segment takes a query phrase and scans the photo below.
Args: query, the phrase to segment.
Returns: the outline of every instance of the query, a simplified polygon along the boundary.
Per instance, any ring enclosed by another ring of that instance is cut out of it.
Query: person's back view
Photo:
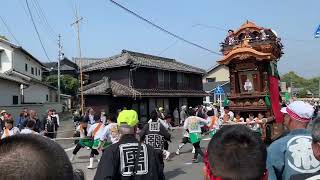
[[[1,172],[0,179],[21,180],[21,179],[34,180],[74,180],[73,170],[72,166],[66,154],[62,148],[55,142],[43,137],[38,135],[25,134],[23,135],[18,135],[12,136],[5,138],[0,141],[0,166]]]
[[[265,146],[260,138],[253,132],[248,128],[244,126],[240,125],[233,125],[231,126],[225,126],[220,129],[213,137],[209,143],[205,160],[206,167],[204,168],[205,180],[217,179],[218,180],[262,180],[266,179],[266,167],[267,151]]]
[[[124,110],[119,113],[118,117],[117,122],[119,126],[119,131],[121,136],[118,142],[107,147],[104,152],[102,156],[95,175],[94,179],[97,180],[162,180],[164,179],[163,175],[163,171],[159,164],[160,160],[156,155],[154,148],[148,145],[139,142],[136,138],[136,131],[138,122],[138,117],[137,113],[133,110]]]

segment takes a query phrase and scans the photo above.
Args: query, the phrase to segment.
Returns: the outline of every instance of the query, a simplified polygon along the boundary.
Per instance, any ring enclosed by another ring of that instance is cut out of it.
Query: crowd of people
[[[12,114],[11,114],[5,110],[1,110],[0,115],[0,129],[1,139],[5,138],[6,137],[18,134],[40,134],[47,137],[52,139],[56,137],[57,131],[59,127],[60,123],[59,119],[59,115],[57,114],[55,109],[49,109],[46,114],[42,120],[40,120],[36,111],[24,108],[19,115],[18,119],[14,119]]]
[[[87,147],[90,151],[89,169],[93,168],[94,159],[98,154],[102,153],[94,179],[99,180],[155,179],[164,180],[164,160],[169,159],[170,155],[168,148],[171,141],[172,117],[161,109],[157,109],[151,112],[149,121],[143,124],[139,124],[137,111],[124,109],[115,116],[102,113],[95,114],[93,109],[89,108],[85,115],[78,118],[79,122],[76,126],[75,137],[80,137],[70,159],[66,154],[54,141],[47,140],[36,133],[45,134],[49,138],[55,137],[48,135],[48,122],[54,115],[50,109],[48,115],[40,124],[40,131],[36,132],[34,117],[27,111],[14,124],[12,117],[5,112],[1,113],[5,123],[3,131],[4,136],[0,142],[0,168],[15,167],[1,174],[1,178],[20,179],[22,174],[25,179],[83,179],[83,172],[72,169],[71,163],[80,149]],[[300,101],[295,101],[280,110],[285,118],[283,124],[289,132],[271,144],[268,148],[261,138],[261,125],[274,120],[271,115],[262,113],[254,114],[249,113],[248,117],[244,118],[238,113],[234,114],[227,106],[221,112],[216,108],[207,108],[200,106],[193,108],[182,107],[180,114],[180,123],[184,133],[181,143],[177,148],[176,154],[180,155],[180,149],[187,143],[191,143],[194,148],[193,162],[204,162],[203,172],[205,176],[198,179],[213,180],[229,180],[288,179],[305,179],[318,176],[320,172],[320,118],[316,116],[314,107],[307,103]],[[201,139],[204,134],[208,134],[212,137],[204,153],[200,146]],[[35,162],[40,162],[41,171],[31,171],[27,169],[35,166]],[[309,132],[308,126],[312,121],[311,127]],[[52,132],[58,130],[53,127]]]

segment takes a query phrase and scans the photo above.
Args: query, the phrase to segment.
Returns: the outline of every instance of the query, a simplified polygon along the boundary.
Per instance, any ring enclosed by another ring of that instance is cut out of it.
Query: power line
[[[57,36],[53,29],[52,28],[47,21],[46,18],[43,13],[40,6],[38,5],[36,0],[31,0],[31,4],[32,4],[35,10],[37,16],[39,20],[39,24],[40,24],[44,32],[46,32],[46,33],[50,39],[51,40],[56,44],[56,36]]]
[[[216,26],[214,26],[202,24],[195,24],[193,25],[189,28],[194,28],[199,26],[201,27],[210,28],[225,32],[226,30],[226,32],[229,30]],[[176,40],[172,43],[166,47],[162,50],[160,52],[158,55],[160,55],[167,51],[169,49],[176,45],[179,41],[178,39]]]
[[[214,54],[218,55],[222,55],[222,54],[209,49],[197,44],[185,39],[186,38],[184,38],[169,31],[145,18],[134,12],[130,10],[122,5],[118,3],[113,0],[110,0],[111,2],[124,10],[138,18],[143,21],[144,21],[149,24],[163,32],[164,32],[182,41],[191,45],[199,48]]]
[[[48,28],[51,32],[53,34],[56,36],[57,34],[52,27],[48,22],[48,21],[45,14],[44,13],[44,12],[39,3],[38,0],[32,0],[36,3],[35,4],[39,11],[41,16],[42,16],[43,19]]]
[[[42,48],[48,60],[51,62],[51,61],[44,46],[39,33],[33,18],[33,16],[29,6],[28,0],[24,1],[26,2],[27,8],[32,22],[37,35],[40,42]]]
[[[11,35],[18,45],[20,46],[20,44],[18,40],[16,38],[11,30],[6,22],[0,14],[0,18],[2,22],[5,26],[10,35]]]

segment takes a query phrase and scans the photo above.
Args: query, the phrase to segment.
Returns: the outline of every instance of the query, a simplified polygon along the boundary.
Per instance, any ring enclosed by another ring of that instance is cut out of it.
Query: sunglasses
[[[207,149],[204,155],[204,160],[205,166],[203,170],[204,176],[205,176],[205,180],[223,180],[222,178],[218,177],[217,177],[212,173],[210,165],[208,158],[208,152]],[[262,177],[261,176],[261,180],[267,180],[268,178],[268,173],[266,169]]]

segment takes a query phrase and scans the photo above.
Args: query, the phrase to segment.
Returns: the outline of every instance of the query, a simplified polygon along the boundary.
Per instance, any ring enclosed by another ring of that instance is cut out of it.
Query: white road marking
[[[73,147],[65,149],[63,149],[67,152],[73,150],[76,146]]]

